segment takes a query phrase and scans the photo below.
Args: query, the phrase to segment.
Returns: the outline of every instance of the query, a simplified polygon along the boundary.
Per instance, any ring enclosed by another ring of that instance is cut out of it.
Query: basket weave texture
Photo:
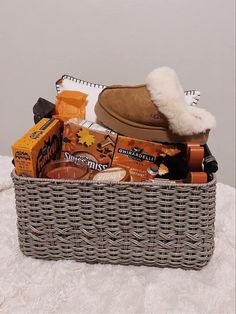
[[[21,177],[12,172],[12,178],[14,183],[17,214],[17,223],[20,249],[25,255],[43,259],[73,259],[81,262],[143,265],[165,267],[178,267],[186,269],[200,269],[208,263],[213,253],[214,244],[215,199],[216,178],[206,184],[186,184],[164,183],[160,184],[131,182],[114,183],[110,182],[78,181],[71,181],[27,178]]]

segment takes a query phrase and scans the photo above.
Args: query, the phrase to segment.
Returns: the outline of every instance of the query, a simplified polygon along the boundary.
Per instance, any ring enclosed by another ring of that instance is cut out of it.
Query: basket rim
[[[129,182],[110,181],[106,180],[102,181],[84,180],[74,180],[58,179],[36,178],[20,176],[17,175],[14,168],[11,173],[11,178],[23,181],[40,182],[44,182],[59,183],[63,184],[64,183],[78,184],[83,183],[81,184],[100,185],[105,185],[107,184],[112,185],[116,185],[145,186],[163,186],[168,187],[172,186],[176,187],[176,186],[180,187],[180,186],[195,188],[209,187],[216,184],[216,175],[212,173],[212,177],[211,180],[207,183],[196,184],[188,183],[180,183],[164,181],[165,182]]]

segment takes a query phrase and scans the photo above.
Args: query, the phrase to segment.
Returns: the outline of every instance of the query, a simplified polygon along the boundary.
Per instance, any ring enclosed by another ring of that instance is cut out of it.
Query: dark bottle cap
[[[203,163],[204,167],[204,171],[211,173],[216,173],[218,170],[218,164],[216,159],[212,154],[207,144],[205,144],[204,147],[204,161]]]
[[[215,158],[212,155],[207,157],[204,160],[204,171],[208,172],[215,173],[218,171],[218,164]]]

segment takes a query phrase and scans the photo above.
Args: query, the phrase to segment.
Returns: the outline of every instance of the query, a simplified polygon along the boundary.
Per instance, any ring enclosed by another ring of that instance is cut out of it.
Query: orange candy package
[[[12,146],[12,150],[13,154],[16,171],[17,175],[32,177],[41,177],[42,171],[44,167],[51,159],[55,159],[59,157],[61,145],[61,133],[62,125],[61,121],[54,119],[43,118],[32,128]]]
[[[86,103],[87,103],[86,99],[88,95],[79,91],[65,90],[58,94],[57,97],[54,118],[59,119],[65,122],[66,121],[71,118],[85,119],[86,107]]]

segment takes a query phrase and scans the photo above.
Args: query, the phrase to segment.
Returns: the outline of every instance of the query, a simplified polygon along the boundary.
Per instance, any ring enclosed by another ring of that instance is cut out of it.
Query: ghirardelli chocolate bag
[[[112,164],[113,167],[122,167],[126,168],[129,172],[131,177],[131,181],[145,181],[155,177],[160,178],[178,178],[176,173],[177,169],[172,170],[173,166],[177,164],[177,166],[182,165],[182,161],[184,162],[182,155],[182,151],[179,145],[164,144],[136,139],[119,135],[117,141]],[[180,173],[180,176],[185,176],[185,173]],[[185,165],[180,169],[187,169]]]

